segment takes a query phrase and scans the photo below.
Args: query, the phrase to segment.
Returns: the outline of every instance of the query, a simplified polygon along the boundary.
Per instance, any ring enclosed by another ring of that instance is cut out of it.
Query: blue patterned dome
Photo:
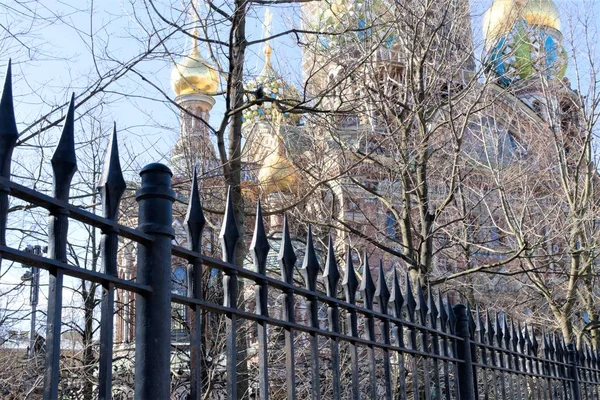
[[[505,35],[498,38],[496,44],[490,48],[488,61],[491,69],[497,76],[500,83],[506,86],[516,81],[526,79],[533,76],[543,76],[550,78],[561,79],[565,75],[567,64],[567,54],[560,42],[560,33],[543,27],[531,26],[524,20],[515,23],[512,29]]]

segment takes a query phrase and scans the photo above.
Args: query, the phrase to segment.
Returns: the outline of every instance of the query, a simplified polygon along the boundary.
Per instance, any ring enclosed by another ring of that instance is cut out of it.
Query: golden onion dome
[[[552,28],[560,31],[560,18],[558,9],[552,0],[529,0],[525,5],[521,13],[523,17],[529,25],[536,26],[543,26]]]
[[[269,193],[278,192],[288,192],[298,185],[298,175],[292,163],[283,155],[274,152],[265,158],[265,159],[258,173],[258,179],[265,192]]]
[[[489,48],[495,41],[499,37],[508,33],[513,27],[516,21],[523,20],[529,25],[534,26],[542,26],[560,30],[560,19],[558,9],[552,0],[495,0],[484,15],[483,22],[483,34],[486,41],[486,47]]]
[[[171,85],[174,91],[177,96],[189,94],[200,94],[213,95],[218,92],[220,81],[219,75],[215,68],[206,60],[200,54],[198,47],[197,39],[194,38],[194,43],[189,55],[185,57],[179,62],[175,64],[171,74]]]

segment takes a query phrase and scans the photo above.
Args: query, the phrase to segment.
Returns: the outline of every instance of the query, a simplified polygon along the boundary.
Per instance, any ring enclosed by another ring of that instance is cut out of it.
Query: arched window
[[[176,337],[185,336],[187,324],[187,306],[180,304],[172,303],[171,314],[171,318],[172,334]],[[187,280],[187,271],[185,266],[181,265],[178,265],[173,268],[171,278],[171,293],[179,295],[186,295],[188,283]]]

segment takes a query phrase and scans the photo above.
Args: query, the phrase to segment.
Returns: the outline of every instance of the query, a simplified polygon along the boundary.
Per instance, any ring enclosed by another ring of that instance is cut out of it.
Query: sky
[[[3,6],[0,0],[0,5],[8,11],[0,14],[0,60],[0,77],[2,79],[8,58],[13,58],[13,88],[15,95],[15,108],[21,129],[46,114],[52,105],[65,103],[73,91],[77,96],[103,72],[118,67],[119,61],[128,60],[147,47],[147,42],[138,40],[151,27],[142,0],[49,0],[26,2],[37,17],[32,21],[31,14],[9,0]],[[165,105],[163,93],[174,96],[169,86],[172,61],[164,57],[157,57],[136,65],[135,69],[140,75],[132,73],[110,86],[101,100],[92,102],[95,108],[85,105],[76,111],[77,115],[94,115],[93,119],[82,119],[78,127],[78,136],[82,142],[79,147],[85,146],[86,130],[98,130],[107,134],[116,121],[124,166],[131,180],[144,164],[155,161],[167,163],[170,150],[177,139],[179,126],[179,114],[175,107]],[[563,33],[567,43],[574,38],[578,40],[585,35],[590,36],[591,50],[597,57],[600,53],[596,39],[600,13],[600,1],[588,0],[554,0],[562,15]],[[301,53],[291,37],[274,41],[273,63],[277,71],[295,85],[301,85]],[[54,128],[29,143],[40,144],[41,148],[21,147],[17,169],[32,173],[42,158],[47,168],[60,128]],[[292,6],[270,8],[274,15],[272,32],[275,33],[299,25],[299,8]],[[475,43],[481,43],[481,19],[491,0],[471,1],[472,25]],[[249,38],[261,38],[263,27],[264,7],[250,8],[247,31]],[[262,67],[262,44],[249,49],[246,64],[248,77],[255,76]],[[184,34],[173,35],[167,43],[171,49],[183,54],[190,45]],[[176,2],[175,10],[166,9],[167,0],[156,0],[155,4],[171,18],[181,18],[182,1]],[[220,98],[213,110],[211,122],[214,126],[219,122],[224,100]],[[7,280],[17,283],[24,270],[15,268]],[[583,32],[583,14],[592,22],[589,33]],[[571,64],[566,75],[576,81],[575,72]],[[585,51],[578,50],[574,55],[578,57],[586,57]],[[84,161],[85,151],[80,149],[80,161]],[[95,59],[91,56],[92,52],[99,56]],[[24,291],[23,302],[28,294]]]

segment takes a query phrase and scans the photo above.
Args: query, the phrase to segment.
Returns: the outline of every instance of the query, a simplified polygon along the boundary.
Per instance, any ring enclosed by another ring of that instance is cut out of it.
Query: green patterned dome
[[[265,65],[257,78],[249,82],[245,87],[246,92],[254,93],[261,87],[265,99],[280,100],[283,108],[287,109],[291,107],[292,103],[299,100],[300,96],[297,90],[278,75],[271,65],[270,59],[272,51],[271,46],[267,43],[264,50],[265,58]],[[243,111],[243,123],[246,125],[256,122],[265,121],[277,122],[283,125],[298,125],[301,117],[299,114],[285,113],[281,113],[273,101],[265,101],[260,105],[256,104]],[[255,96],[251,94],[247,100],[255,100]]]
[[[519,80],[523,80],[536,75],[551,78],[561,79],[565,75],[567,66],[567,55],[560,41],[560,32],[539,26],[532,26],[523,20],[517,22],[507,34],[498,38],[496,44],[490,48],[489,63],[491,69],[498,77],[499,83],[506,86]]]

